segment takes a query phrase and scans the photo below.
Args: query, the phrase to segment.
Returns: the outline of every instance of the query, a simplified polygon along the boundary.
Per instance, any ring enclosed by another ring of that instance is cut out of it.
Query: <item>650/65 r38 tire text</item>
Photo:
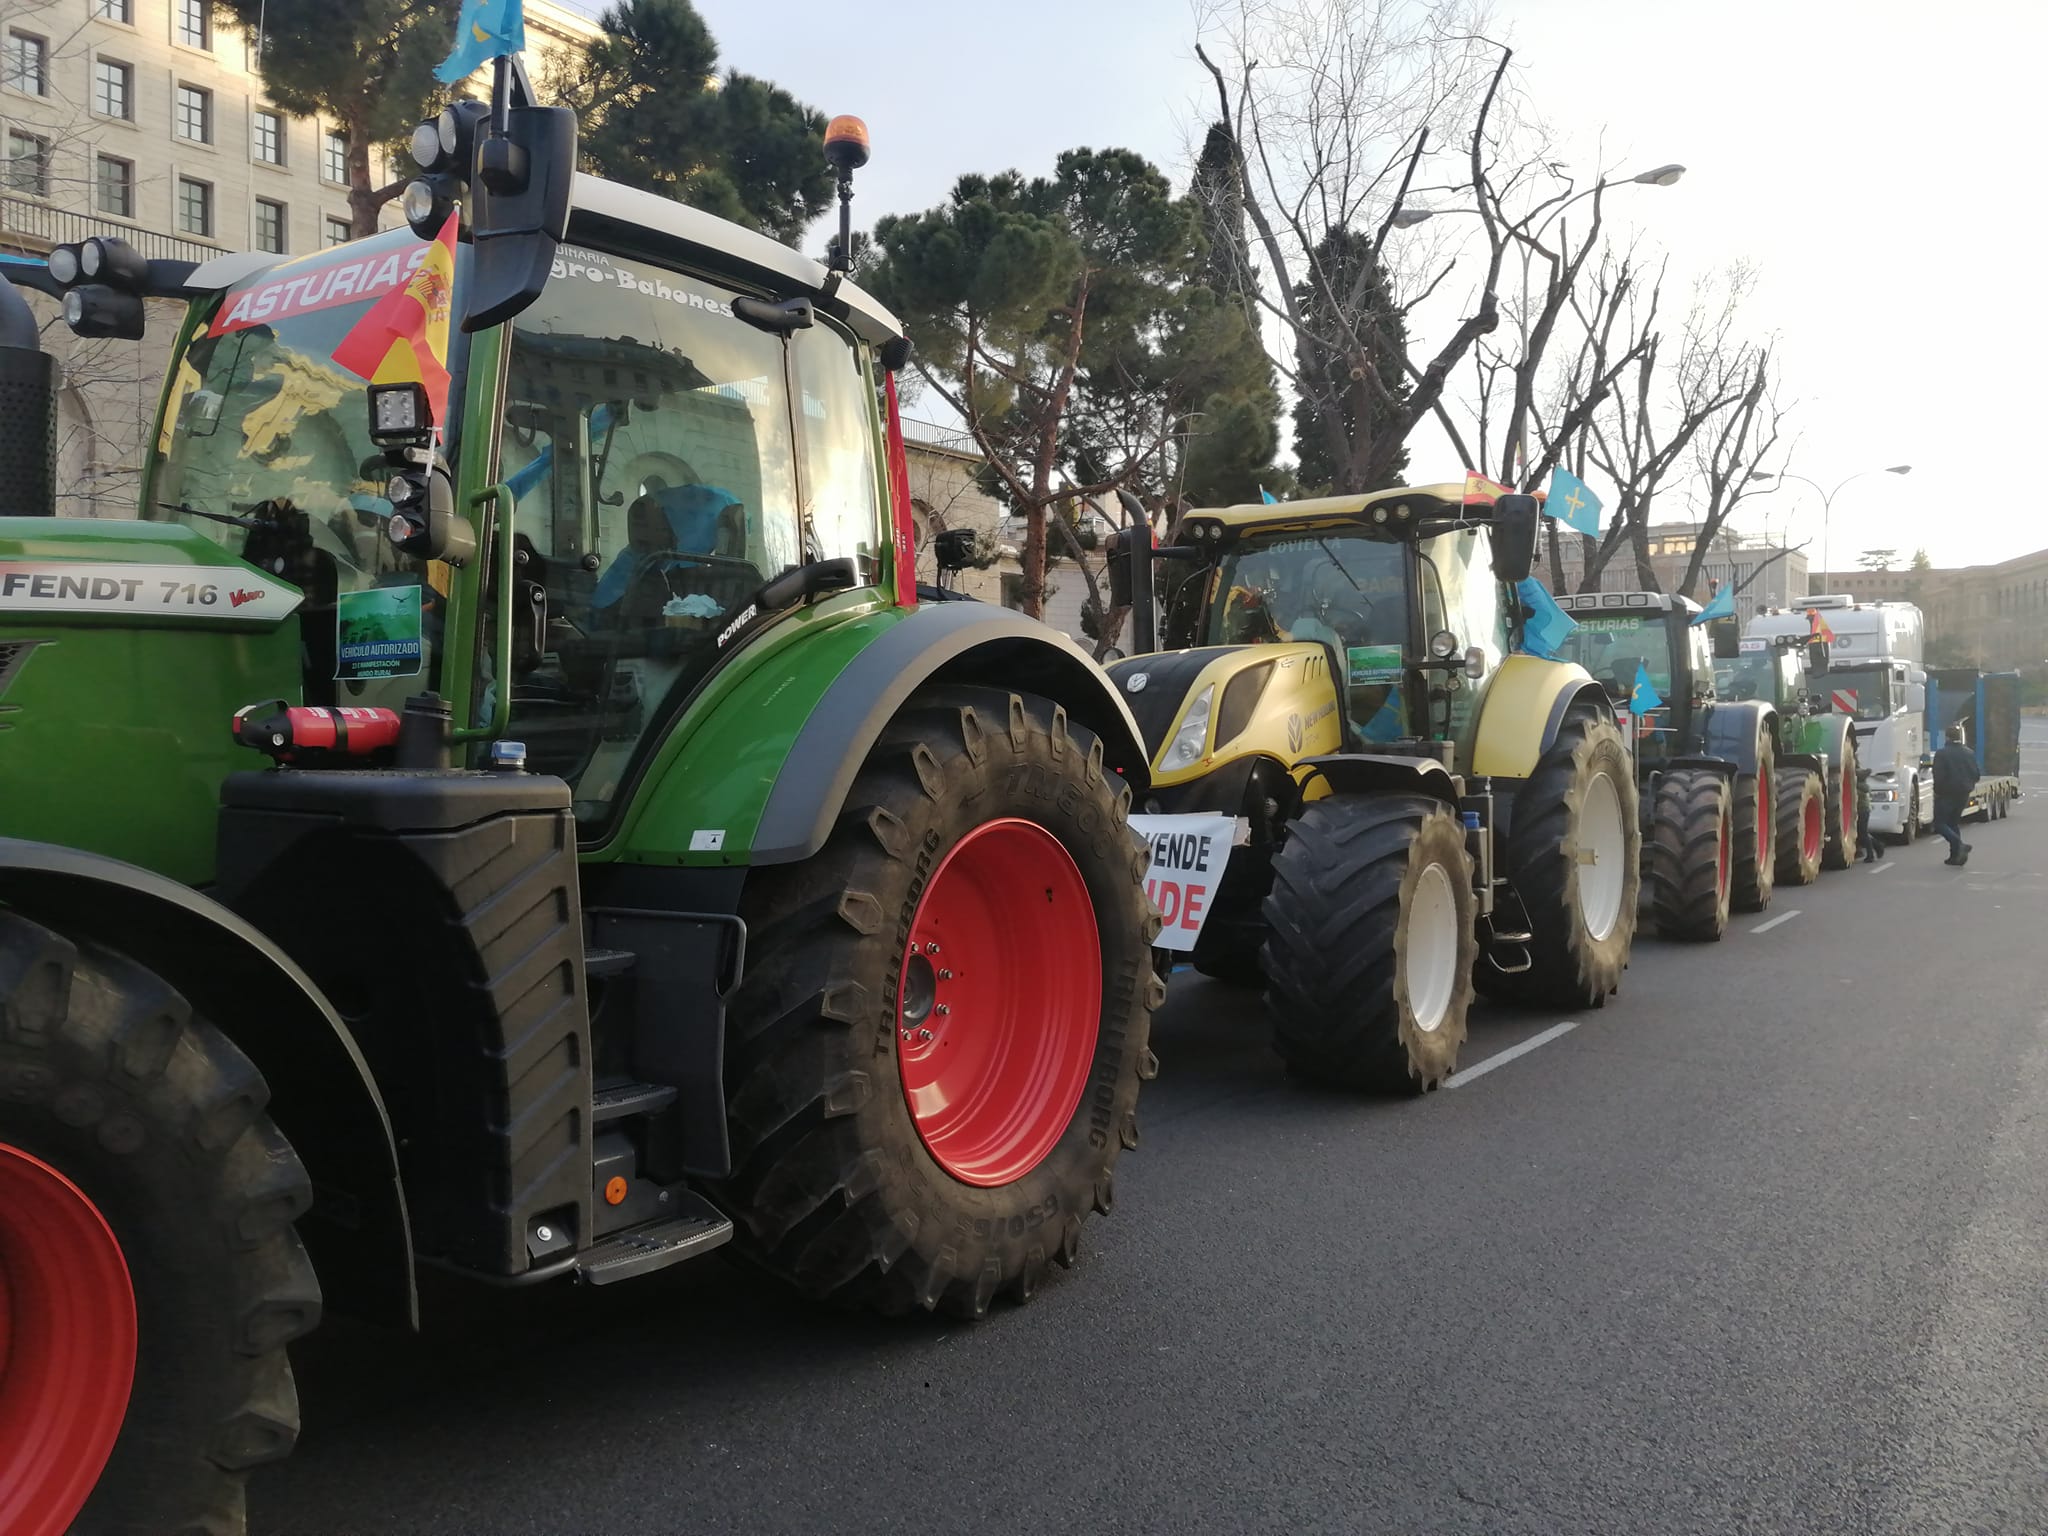
[[[1436,1088],[1454,1069],[1465,1034],[1477,948],[1471,864],[1458,816],[1442,802],[1424,795],[1383,793],[1357,796],[1334,795],[1311,802],[1290,826],[1274,865],[1273,885],[1264,907],[1270,932],[1264,952],[1265,998],[1276,1050],[1294,1075],[1324,1085],[1386,1093],[1414,1093]]]
[[[1659,776],[1654,793],[1648,863],[1654,917],[1659,934],[1668,939],[1701,942],[1717,941],[1725,934],[1730,918],[1734,835],[1728,779],[1708,769],[1674,769]]]
[[[1633,768],[1620,729],[1595,713],[1573,710],[1528,780],[1516,792],[1501,870],[1520,897],[1530,923],[1529,969],[1504,973],[1482,960],[1475,975],[1480,990],[1492,998],[1556,1008],[1600,1007],[1618,988],[1630,954],[1638,913],[1642,838]]]
[[[1129,788],[1103,765],[1100,744],[1044,698],[958,686],[920,692],[889,725],[859,774],[827,845],[806,863],[753,872],[741,906],[750,930],[748,970],[729,1006],[727,1076],[734,1174],[718,1188],[744,1254],[807,1294],[896,1314],[919,1307],[981,1317],[998,1295],[1027,1301],[1054,1262],[1073,1263],[1085,1214],[1109,1212],[1115,1159],[1135,1143],[1138,1084],[1157,1070],[1148,1045],[1150,1016],[1165,994],[1151,961],[1159,919],[1144,894],[1145,846],[1128,827]]]
[[[264,1112],[268,1092],[251,1063],[158,977],[112,951],[77,943],[0,909],[0,1530],[11,1536],[148,1536],[241,1533],[247,1469],[287,1454],[299,1429],[298,1405],[284,1346],[317,1324],[318,1284],[292,1224],[312,1202],[306,1171]]]

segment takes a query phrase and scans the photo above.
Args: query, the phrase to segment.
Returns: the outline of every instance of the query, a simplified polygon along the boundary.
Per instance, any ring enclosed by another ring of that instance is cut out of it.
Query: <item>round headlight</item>
[[[78,279],[80,269],[78,252],[74,248],[60,246],[52,251],[47,261],[48,270],[59,283],[68,284]]]
[[[81,247],[78,258],[81,271],[86,277],[96,279],[100,276],[104,263],[104,251],[99,239],[88,239]]]
[[[455,153],[458,141],[458,120],[453,108],[443,109],[437,121],[437,134],[442,154],[451,155]]]
[[[422,170],[433,171],[442,155],[440,127],[438,121],[427,121],[417,125],[412,132],[409,146],[411,155]]]
[[[65,293],[62,303],[63,315],[67,325],[75,327],[81,323],[84,315],[84,300],[82,294],[75,290]]]
[[[386,486],[386,497],[395,508],[408,506],[421,498],[424,488],[416,478],[401,474],[392,476]]]
[[[433,186],[424,181],[418,180],[409,183],[402,197],[401,210],[408,223],[416,228],[431,220],[437,206],[437,195]]]
[[[1429,650],[1432,657],[1438,660],[1449,660],[1459,654],[1459,640],[1455,633],[1445,629],[1434,633],[1429,642]]]

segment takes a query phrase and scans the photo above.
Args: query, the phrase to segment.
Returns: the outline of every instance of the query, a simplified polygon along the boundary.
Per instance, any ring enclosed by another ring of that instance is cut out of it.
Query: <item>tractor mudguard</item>
[[[1571,707],[1583,703],[1611,722],[1614,718],[1613,706],[1604,689],[1579,665],[1517,654],[1506,657],[1486,685],[1472,760],[1474,775],[1515,780],[1528,779],[1542,755],[1554,742]]]
[[[1334,792],[1349,794],[1384,792],[1418,793],[1433,796],[1456,808],[1458,803],[1458,785],[1444,765],[1436,759],[1372,754],[1338,754],[1303,759],[1299,766],[1323,778]]]
[[[1716,702],[1701,708],[1699,741],[1703,757],[1723,759],[1732,764],[1737,774],[1752,774],[1758,771],[1758,741],[1767,735],[1775,741],[1775,718],[1771,707],[1760,701]]]
[[[1030,692],[1047,698],[1101,739],[1104,766],[1121,774],[1137,795],[1150,783],[1147,759],[1135,720],[1097,666],[1066,636],[1011,610],[990,605],[962,604],[928,607],[879,633],[840,673],[802,725],[767,797],[753,839],[750,862],[758,864],[802,861],[823,846],[854,779],[887,724],[916,690],[930,683],[971,684]]]
[[[299,1225],[329,1309],[391,1326],[417,1327],[418,1315],[410,1226],[388,1113],[364,1057],[345,1025],[303,972],[270,940],[212,898],[135,865],[56,845],[0,837],[0,902],[71,937],[86,938],[124,953],[165,980],[252,1060],[270,1088],[269,1112],[310,1171],[317,1202]]]
[[[1666,760],[1661,772],[1668,772],[1679,769],[1703,770],[1714,773],[1726,779],[1731,779],[1739,771],[1737,765],[1725,758],[1698,756],[1677,756]]]
[[[1829,769],[1829,759],[1822,754],[1809,752],[1788,752],[1780,751],[1775,758],[1778,768],[1807,768],[1819,775],[1825,785]]]

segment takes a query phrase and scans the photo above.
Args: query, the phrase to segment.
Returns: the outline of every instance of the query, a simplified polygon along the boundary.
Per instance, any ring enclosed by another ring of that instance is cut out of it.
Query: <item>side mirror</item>
[[[1807,644],[1807,666],[1809,671],[1816,674],[1828,672],[1830,665],[1830,648],[1826,640],[1814,639]]]
[[[1133,585],[1133,547],[1135,539],[1135,529],[1120,529],[1113,534],[1106,561],[1109,580],[1111,606],[1127,608],[1132,605]]]
[[[1715,660],[1737,659],[1741,654],[1739,625],[1731,621],[1715,620],[1710,622],[1709,629]]]
[[[536,300],[548,279],[559,243],[565,238],[576,159],[576,115],[568,108],[520,106],[508,110],[506,133],[479,141],[471,184],[470,221],[474,246],[462,330],[474,333],[516,316]]]
[[[1909,712],[1924,712],[1926,705],[1926,689],[1924,683],[1908,683],[1906,690],[1906,707]]]
[[[1496,580],[1512,585],[1528,578],[1533,568],[1540,515],[1539,504],[1535,497],[1524,494],[1508,494],[1498,497],[1493,507],[1491,568]]]

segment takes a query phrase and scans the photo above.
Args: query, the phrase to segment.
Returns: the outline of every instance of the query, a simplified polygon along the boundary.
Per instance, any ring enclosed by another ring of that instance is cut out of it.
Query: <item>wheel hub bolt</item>
[[[939,944],[935,941],[927,941],[925,945],[925,950],[927,954],[937,954],[940,950]]]
[[[920,1028],[917,1032],[917,1038],[921,1041],[928,1041],[933,1038],[931,1030],[927,1028]]]
[[[939,980],[949,980],[953,978],[953,972],[949,969],[940,968],[936,973]]]
[[[950,1016],[950,1006],[943,1003],[936,1005],[935,1012],[940,1016]]]

